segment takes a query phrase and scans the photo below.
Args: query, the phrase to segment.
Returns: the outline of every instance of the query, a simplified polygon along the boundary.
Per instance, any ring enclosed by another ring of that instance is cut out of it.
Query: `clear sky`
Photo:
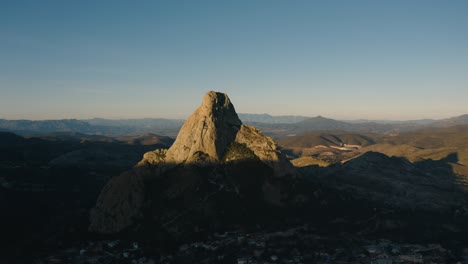
[[[450,117],[468,113],[468,1],[399,1],[395,0],[349,1],[252,1],[134,1],[2,0],[0,4],[0,118],[15,119],[104,118],[168,117],[185,118],[200,104],[203,94],[210,89],[228,93],[238,112],[289,115],[323,116],[340,119],[409,119]]]

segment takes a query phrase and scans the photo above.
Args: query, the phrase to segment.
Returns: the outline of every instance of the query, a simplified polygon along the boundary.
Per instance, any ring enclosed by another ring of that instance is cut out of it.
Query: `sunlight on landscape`
[[[258,1],[43,1],[4,1],[0,3],[0,154],[0,263],[67,264],[104,263],[154,264],[217,263],[235,264],[378,263],[468,263],[468,69],[468,1]]]

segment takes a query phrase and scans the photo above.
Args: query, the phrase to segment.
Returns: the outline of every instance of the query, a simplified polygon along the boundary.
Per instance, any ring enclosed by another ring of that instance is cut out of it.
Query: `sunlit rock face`
[[[202,103],[186,121],[172,146],[167,150],[157,150],[145,153],[143,158],[132,170],[110,180],[101,193],[95,206],[90,215],[90,230],[99,233],[116,233],[134,224],[136,219],[149,218],[164,228],[170,218],[178,212],[192,207],[211,213],[210,217],[221,218],[226,216],[212,216],[224,211],[223,207],[237,206],[239,211],[246,212],[245,208],[240,208],[247,203],[260,207],[264,204],[275,206],[284,206],[285,192],[275,179],[282,178],[293,178],[295,171],[293,166],[282,154],[273,139],[267,137],[254,127],[243,125],[238,116],[227,94],[211,91],[204,95]],[[194,212],[194,217],[203,222],[203,217]],[[147,206],[144,211],[151,216],[143,216],[143,203]],[[216,195],[221,196],[218,200],[212,201]],[[201,205],[198,201],[204,201]]]
[[[226,94],[217,92],[209,91],[204,97],[201,106],[190,116],[182,127],[175,142],[168,151],[166,157],[166,162],[178,163],[219,162],[224,152],[228,146],[234,139],[242,124],[231,102]]]

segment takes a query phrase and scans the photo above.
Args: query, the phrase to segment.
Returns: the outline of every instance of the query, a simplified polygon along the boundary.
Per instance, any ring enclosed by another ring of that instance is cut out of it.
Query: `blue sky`
[[[468,1],[177,1],[7,1],[0,1],[0,118],[22,119],[90,118],[95,117],[118,118],[160,117],[185,118],[200,104],[203,94],[210,89],[227,92],[239,112],[314,116],[319,115],[340,119],[409,119],[450,117],[468,113]]]

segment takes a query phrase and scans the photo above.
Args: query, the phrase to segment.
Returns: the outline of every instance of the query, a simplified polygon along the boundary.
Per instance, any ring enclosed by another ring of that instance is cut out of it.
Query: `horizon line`
[[[451,116],[440,117],[436,118],[427,118],[429,117],[422,118],[400,119],[391,119],[381,118],[383,119],[375,118],[345,118],[345,119],[319,115],[312,116],[302,115],[287,114],[283,115],[274,115],[267,113],[237,113],[238,115],[242,114],[257,115],[268,115],[272,117],[293,117],[314,118],[321,117],[334,120],[341,121],[389,121],[387,122],[396,121],[411,121],[428,120],[432,120],[436,121],[451,118],[460,117],[468,114],[468,113]],[[154,119],[179,120],[185,120],[191,115],[189,114],[186,118],[168,117],[102,117],[94,116],[96,117],[78,118],[74,117],[68,118],[16,118],[12,119],[10,118],[0,117],[0,120],[15,121],[49,121],[70,120],[74,120],[83,121],[95,119],[118,120],[131,120]]]

